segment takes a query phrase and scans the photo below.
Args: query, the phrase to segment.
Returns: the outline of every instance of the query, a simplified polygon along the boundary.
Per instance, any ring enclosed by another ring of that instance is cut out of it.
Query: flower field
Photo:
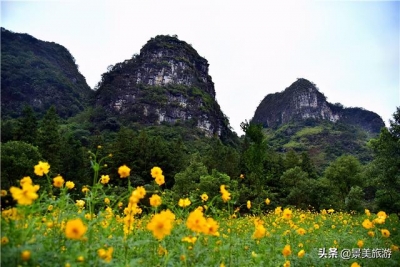
[[[148,171],[155,183],[148,187],[127,187],[123,194],[110,193],[110,176],[100,174],[100,162],[93,161],[92,166],[94,172],[93,185],[77,189],[73,181],[65,181],[61,175],[50,175],[50,164],[41,161],[34,168],[37,177],[25,177],[20,180],[20,186],[2,190],[2,198],[10,195],[18,204],[2,209],[1,228],[1,266],[8,266],[399,266],[400,260],[399,246],[400,242],[399,228],[400,224],[397,215],[389,215],[382,211],[375,214],[365,210],[365,214],[351,214],[333,210],[311,211],[298,210],[293,207],[279,207],[266,198],[263,208],[253,207],[251,202],[235,204],[231,190],[224,185],[220,185],[219,195],[212,199],[208,197],[209,192],[202,192],[201,198],[183,197],[177,202],[172,199],[169,191],[162,188],[165,181],[161,168],[155,167]],[[124,165],[118,169],[120,180],[130,176],[130,168]],[[222,200],[225,206],[222,210],[212,207],[216,197]],[[79,191],[80,199],[72,198],[72,190]],[[45,186],[36,185],[39,180],[48,182]]]

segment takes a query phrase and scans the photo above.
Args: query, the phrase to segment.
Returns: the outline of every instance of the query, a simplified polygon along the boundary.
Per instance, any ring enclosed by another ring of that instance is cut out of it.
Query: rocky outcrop
[[[252,121],[256,123],[260,123],[265,127],[275,128],[294,120],[303,120],[311,118],[317,120],[328,120],[332,122],[341,122],[360,126],[365,130],[377,134],[384,125],[383,120],[376,113],[359,108],[345,108],[339,104],[332,104],[327,102],[326,98],[318,89],[316,85],[305,79],[299,79],[282,92],[268,95],[264,98],[256,110],[255,114]]]
[[[215,98],[215,92],[214,85],[208,71],[208,64],[207,60],[199,56],[197,52],[187,43],[171,36],[158,36],[148,41],[141,50],[139,55],[136,55],[130,59],[109,68],[109,72],[102,75],[102,79],[98,86],[95,98],[95,106],[104,108],[109,116],[114,116],[123,121],[154,125],[164,123],[183,123],[202,130],[206,136],[217,135],[221,137],[232,134],[228,120],[222,112]]]

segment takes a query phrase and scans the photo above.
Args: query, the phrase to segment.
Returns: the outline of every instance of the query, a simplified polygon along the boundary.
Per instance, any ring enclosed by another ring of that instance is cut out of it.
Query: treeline
[[[390,212],[400,212],[400,108],[395,112],[389,128],[382,128],[379,137],[370,141],[368,145],[374,151],[374,160],[363,165],[355,156],[343,155],[335,159],[323,170],[317,170],[311,158],[306,152],[298,153],[292,150],[278,153],[269,146],[262,130],[262,126],[250,123],[242,123],[241,127],[245,133],[239,145],[231,146],[223,144],[218,137],[204,138],[194,134],[192,129],[169,125],[161,125],[144,128],[134,128],[121,127],[116,131],[96,131],[92,124],[90,132],[83,122],[60,121],[55,108],[51,107],[40,121],[29,105],[18,120],[2,121],[1,152],[1,186],[3,190],[18,185],[18,181],[25,176],[35,177],[33,167],[40,160],[50,162],[52,174],[61,174],[65,180],[74,181],[77,189],[71,194],[80,199],[82,186],[92,184],[93,174],[90,167],[89,151],[97,154],[97,158],[105,157],[100,173],[111,177],[110,186],[116,195],[127,188],[128,179],[120,179],[117,172],[118,167],[125,164],[132,169],[129,181],[132,186],[150,186],[151,182],[150,169],[155,166],[161,167],[165,176],[164,190],[168,191],[175,200],[186,197],[198,201],[203,193],[207,193],[210,199],[215,199],[214,207],[218,207],[219,197],[219,185],[224,184],[231,193],[234,206],[246,212],[246,202],[250,200],[254,211],[290,205],[303,209],[319,210],[332,208],[336,210],[362,211],[366,208],[375,211],[380,209]],[[264,203],[267,198],[272,202],[269,206]],[[46,184],[38,178],[38,184]]]

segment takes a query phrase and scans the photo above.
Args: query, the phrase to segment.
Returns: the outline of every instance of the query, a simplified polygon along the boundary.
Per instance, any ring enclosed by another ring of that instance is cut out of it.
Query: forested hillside
[[[165,183],[161,186],[175,202],[184,196],[194,200],[207,191],[210,198],[218,196],[219,185],[224,184],[232,193],[232,206],[241,209],[249,201],[262,210],[287,205],[314,210],[329,209],[362,211],[365,207],[373,210],[384,209],[389,212],[399,212],[399,165],[399,108],[395,113],[389,129],[383,127],[383,122],[375,113],[360,109],[347,109],[338,104],[330,105],[312,82],[301,79],[285,91],[266,97],[250,122],[243,122],[241,126],[245,134],[239,139],[230,127],[228,118],[224,115],[215,98],[216,92],[211,78],[208,74],[208,62],[189,45],[173,36],[157,36],[144,45],[139,55],[112,67],[104,74],[90,101],[88,88],[67,50],[60,45],[42,42],[28,35],[17,35],[2,29],[5,36],[2,48],[2,69],[2,86],[1,187],[18,186],[20,178],[27,176],[34,177],[33,167],[40,161],[50,162],[52,175],[60,174],[67,180],[73,180],[76,186],[70,194],[72,198],[79,199],[84,186],[94,186],[93,175],[108,175],[111,193],[118,195],[131,186],[143,186],[151,191],[153,179],[149,172],[156,165],[164,171]],[[126,179],[121,179],[117,170],[125,164],[132,170]],[[13,204],[11,196],[2,197],[2,204]],[[23,51],[15,44],[20,42],[32,48]],[[271,202],[271,207],[260,206],[268,198]],[[223,203],[218,201],[214,207],[221,208]],[[37,182],[44,186],[47,182],[43,179]]]

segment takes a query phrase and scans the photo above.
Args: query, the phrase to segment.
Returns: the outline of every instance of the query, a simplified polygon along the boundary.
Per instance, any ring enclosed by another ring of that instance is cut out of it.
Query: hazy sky
[[[1,1],[1,26],[14,32],[27,33],[39,39],[58,43],[66,47],[75,58],[80,70],[92,88],[99,82],[102,73],[106,72],[108,66],[132,58],[151,37],[162,34],[176,34],[181,39],[192,45],[202,57],[206,58],[210,64],[209,71],[215,86],[217,100],[222,110],[230,119],[231,126],[241,135],[240,123],[253,117],[255,109],[267,94],[282,91],[298,78],[305,78],[315,83],[331,103],[339,102],[348,107],[361,107],[378,113],[387,124],[400,102],[400,37],[400,1],[278,1],[192,0],[68,1]]]

